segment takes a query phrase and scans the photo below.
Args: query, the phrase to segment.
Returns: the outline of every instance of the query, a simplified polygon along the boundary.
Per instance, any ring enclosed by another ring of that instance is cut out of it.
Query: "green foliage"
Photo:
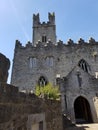
[[[57,86],[54,87],[53,85],[49,83],[48,85],[47,83],[47,85],[43,87],[39,86],[36,86],[35,93],[37,96],[49,99],[54,99],[55,100],[60,99],[60,96],[59,87]]]

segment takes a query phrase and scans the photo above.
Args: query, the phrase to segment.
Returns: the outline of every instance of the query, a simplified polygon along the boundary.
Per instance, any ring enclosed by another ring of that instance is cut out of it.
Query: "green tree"
[[[54,86],[50,83],[49,83],[45,86],[41,86],[37,85],[35,90],[35,94],[40,97],[45,98],[57,100],[61,99],[60,98],[60,94],[59,87],[58,86]]]

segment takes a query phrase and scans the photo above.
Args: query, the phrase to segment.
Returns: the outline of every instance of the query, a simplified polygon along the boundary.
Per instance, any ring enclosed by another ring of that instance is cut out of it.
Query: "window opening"
[[[64,95],[65,102],[65,106],[67,110],[67,104],[66,95]]]
[[[47,40],[46,36],[42,36],[42,42],[46,42]]]
[[[29,64],[30,68],[32,68],[37,66],[37,58],[33,57],[32,56],[29,60]]]
[[[90,71],[90,67],[87,62],[83,59],[81,59],[78,64],[78,66],[86,72],[88,73]]]
[[[53,64],[53,57],[48,57],[47,56],[46,61],[47,66],[51,66],[52,68]]]
[[[48,84],[47,79],[46,81],[45,77],[41,76],[39,79],[38,83],[40,87],[41,86],[43,87],[46,86]]]
[[[95,76],[97,80],[98,78],[98,72],[95,72]]]

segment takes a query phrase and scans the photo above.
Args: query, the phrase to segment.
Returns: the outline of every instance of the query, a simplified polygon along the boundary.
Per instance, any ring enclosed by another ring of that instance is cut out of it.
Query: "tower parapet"
[[[33,26],[35,26],[39,24],[40,22],[39,13],[37,14],[33,14]]]
[[[48,26],[52,24],[52,25],[55,24],[55,13],[54,12],[52,13],[49,12],[48,15],[48,21],[46,22],[42,22],[41,24],[40,19],[39,13],[35,14],[33,14],[33,27],[38,26],[42,26],[43,24],[43,26],[47,25]]]
[[[44,45],[50,38],[51,40],[55,45],[56,43],[56,33],[55,18],[55,14],[53,13],[48,13],[48,21],[46,22],[42,22],[41,24],[40,19],[39,12],[38,14],[34,15],[36,14],[33,14],[33,37],[32,44],[35,45],[36,45],[37,41],[40,40]]]
[[[48,13],[48,17],[50,25],[51,24],[55,24],[55,13],[54,12],[52,13]]]

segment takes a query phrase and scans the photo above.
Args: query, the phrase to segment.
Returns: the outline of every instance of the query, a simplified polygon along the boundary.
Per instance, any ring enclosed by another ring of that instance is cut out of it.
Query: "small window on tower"
[[[46,42],[47,40],[46,36],[42,36],[42,42]]]

